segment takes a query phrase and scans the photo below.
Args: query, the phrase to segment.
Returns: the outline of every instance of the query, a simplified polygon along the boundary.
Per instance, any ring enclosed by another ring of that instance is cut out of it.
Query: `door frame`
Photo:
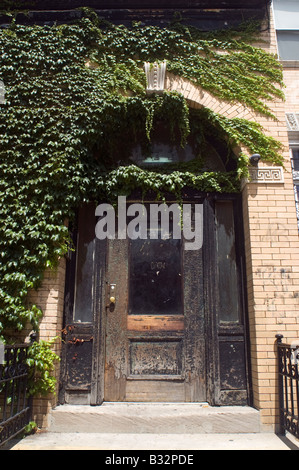
[[[242,194],[232,194],[208,193],[206,199],[207,203],[205,208],[204,229],[204,238],[208,239],[210,243],[204,243],[204,249],[203,253],[204,261],[206,320],[207,348],[207,401],[212,406],[231,405],[252,406],[253,402],[250,350],[248,307],[246,267],[243,214]],[[236,251],[240,309],[240,324],[221,325],[219,319],[220,306],[219,295],[219,286],[217,282],[217,263],[215,207],[216,202],[232,201],[234,211],[235,247]],[[244,351],[243,363],[245,388],[241,390],[235,389],[225,390],[223,377],[224,373],[226,357],[221,355],[221,348],[226,345],[240,345]]]
[[[220,405],[252,405],[252,395],[249,346],[249,331],[247,310],[246,279],[246,272],[242,210],[242,194],[234,194],[206,193],[192,191],[187,191],[183,202],[193,201],[197,199],[204,199],[204,222],[203,261],[205,317],[206,347],[206,359],[207,401],[211,406]],[[71,253],[68,263],[66,281],[64,344],[62,356],[59,403],[67,403],[66,396],[68,388],[68,344],[71,349],[74,345],[69,341],[68,327],[72,338],[77,337],[79,341],[91,337],[90,348],[91,361],[88,390],[88,402],[92,405],[102,405],[104,397],[106,322],[107,284],[106,280],[107,266],[107,240],[95,240],[95,257],[98,261],[94,266],[93,322],[89,324],[80,324],[72,322],[72,315],[74,300],[74,291],[76,258],[75,253]],[[241,321],[239,325],[219,326],[218,316],[219,308],[219,299],[217,281],[217,263],[215,217],[215,205],[219,201],[232,201],[234,208],[235,238],[240,296]],[[228,344],[244,349],[244,380],[246,384],[246,389],[238,390],[223,390],[223,371],[221,370]],[[137,201],[136,196],[129,199]],[[168,201],[174,201],[172,196]]]

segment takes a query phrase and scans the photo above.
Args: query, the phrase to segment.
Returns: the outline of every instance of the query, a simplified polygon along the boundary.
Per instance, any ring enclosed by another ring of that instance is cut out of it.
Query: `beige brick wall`
[[[286,87],[285,91],[286,101],[286,112],[292,112],[299,113],[299,63],[298,66],[292,66],[284,67],[284,80]]]
[[[254,404],[257,408],[262,410],[263,424],[270,425],[278,422],[278,415],[277,362],[275,344],[275,335],[279,333],[283,334],[286,341],[290,342],[299,338],[298,298],[299,276],[299,244],[297,222],[295,212],[292,183],[286,178],[286,184],[248,184],[243,192],[244,222],[246,235],[245,242],[247,265],[248,295],[250,335]]]
[[[57,336],[61,338],[61,333],[63,325],[64,292],[65,282],[65,259],[61,259],[57,268],[52,270],[48,269],[45,273],[42,285],[37,291],[31,291],[28,301],[38,306],[43,312],[43,317],[40,323],[39,336],[39,340],[49,341]],[[34,399],[33,406],[33,419],[40,427],[47,427],[47,415],[49,411],[57,402],[57,397],[60,368],[59,362],[57,363],[53,374],[57,379],[57,390],[56,395],[51,395],[47,397],[38,397]],[[61,356],[61,340],[56,341],[53,349],[58,356]]]
[[[285,167],[283,184],[248,184],[243,191],[243,200],[245,227],[245,243],[247,263],[248,295],[252,370],[254,405],[261,410],[263,426],[272,429],[278,418],[277,358],[274,338],[277,333],[283,334],[285,342],[291,342],[299,339],[299,240],[291,166],[288,145],[288,137],[284,114],[289,110],[289,105],[299,107],[299,97],[295,100],[295,90],[299,76],[295,70],[284,71],[286,102],[278,101],[270,105],[278,119],[277,123],[267,119],[258,119],[268,134],[280,141],[284,147]],[[270,31],[263,36],[268,42],[262,46],[273,53],[277,53],[276,37],[273,22]]]

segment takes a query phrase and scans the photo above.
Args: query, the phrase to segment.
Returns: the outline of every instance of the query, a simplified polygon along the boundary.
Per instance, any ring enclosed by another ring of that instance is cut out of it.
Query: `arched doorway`
[[[177,202],[172,194],[165,195],[164,203],[170,223],[168,237],[164,238],[161,212],[154,228],[151,217],[147,217],[143,237],[120,236],[117,229],[112,237],[99,240],[95,235],[99,212],[96,217],[96,204],[83,205],[78,212],[78,221],[74,236],[76,251],[71,254],[68,268],[64,332],[65,340],[61,381],[60,402],[100,404],[104,401],[195,402],[207,402],[212,405],[245,405],[250,403],[249,369],[247,352],[246,298],[245,289],[245,257],[243,251],[243,235],[241,198],[239,194],[209,192],[185,187],[182,196],[182,203],[190,208],[190,229],[194,233],[196,221],[202,230],[202,241],[196,249],[185,249],[190,240],[181,230],[181,237],[174,237],[175,227],[174,207]],[[193,163],[201,166],[201,171],[233,171],[237,165],[229,155],[226,140],[216,138],[216,131],[210,126],[205,134],[204,151],[197,152],[201,136],[192,136],[182,149],[178,137],[170,137],[165,123],[157,121],[151,143],[145,151],[140,144],[133,145],[130,159],[144,167],[156,168],[180,164]],[[136,203],[148,215],[153,207],[161,209],[154,193],[143,196],[137,190],[127,198],[124,209],[127,228],[136,215]],[[135,236],[141,225],[135,221]],[[196,214],[200,214],[201,219],[196,219]]]

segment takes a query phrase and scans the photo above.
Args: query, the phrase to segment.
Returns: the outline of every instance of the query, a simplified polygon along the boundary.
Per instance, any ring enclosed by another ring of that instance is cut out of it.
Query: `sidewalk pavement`
[[[210,450],[299,450],[299,441],[289,434],[285,437],[279,436],[273,433],[239,434],[148,434],[82,433],[65,433],[39,432],[20,440],[15,440],[4,446],[1,450],[84,450],[125,451],[148,450],[172,451],[181,450],[187,451]]]

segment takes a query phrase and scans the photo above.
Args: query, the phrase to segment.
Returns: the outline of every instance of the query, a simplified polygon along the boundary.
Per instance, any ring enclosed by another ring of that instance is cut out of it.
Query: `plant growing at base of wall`
[[[61,361],[59,357],[53,350],[54,344],[58,338],[56,337],[48,341],[41,341],[32,343],[28,349],[27,364],[30,368],[31,372],[29,375],[28,384],[28,396],[44,395],[45,396],[49,393],[55,393],[56,389],[56,377],[53,375],[55,362]]]
[[[234,154],[237,145],[261,154],[264,159],[281,165],[280,143],[266,136],[259,124],[239,119],[227,119],[207,109],[189,110],[186,101],[180,94],[166,92],[162,95],[149,97],[145,90],[144,62],[167,60],[168,70],[181,77],[185,77],[217,97],[233,103],[240,103],[270,118],[275,118],[265,102],[282,97],[282,71],[274,56],[249,43],[258,30],[251,26],[237,32],[205,34],[193,28],[188,28],[175,19],[166,29],[135,24],[130,29],[101,22],[93,11],[83,9],[82,19],[74,24],[47,26],[23,26],[12,21],[10,27],[0,30],[0,78],[6,87],[6,103],[0,106],[0,197],[0,339],[8,340],[8,332],[21,331],[30,322],[36,330],[42,313],[38,307],[27,303],[28,290],[39,287],[45,268],[55,266],[59,257],[64,256],[69,248],[69,236],[65,220],[72,220],[79,203],[93,199],[112,199],[121,194],[125,195],[136,189],[153,190],[162,195],[165,191],[174,193],[179,197],[184,187],[189,186],[205,191],[238,192],[241,177],[247,174],[248,158],[245,153]],[[191,134],[197,143],[198,157],[187,164],[150,170],[139,167],[129,160],[132,143],[138,142],[147,150],[156,120],[167,122],[173,135],[179,134],[183,146]],[[235,169],[229,172],[205,171],[202,165],[208,132],[218,136],[227,153],[227,159],[235,159]]]

